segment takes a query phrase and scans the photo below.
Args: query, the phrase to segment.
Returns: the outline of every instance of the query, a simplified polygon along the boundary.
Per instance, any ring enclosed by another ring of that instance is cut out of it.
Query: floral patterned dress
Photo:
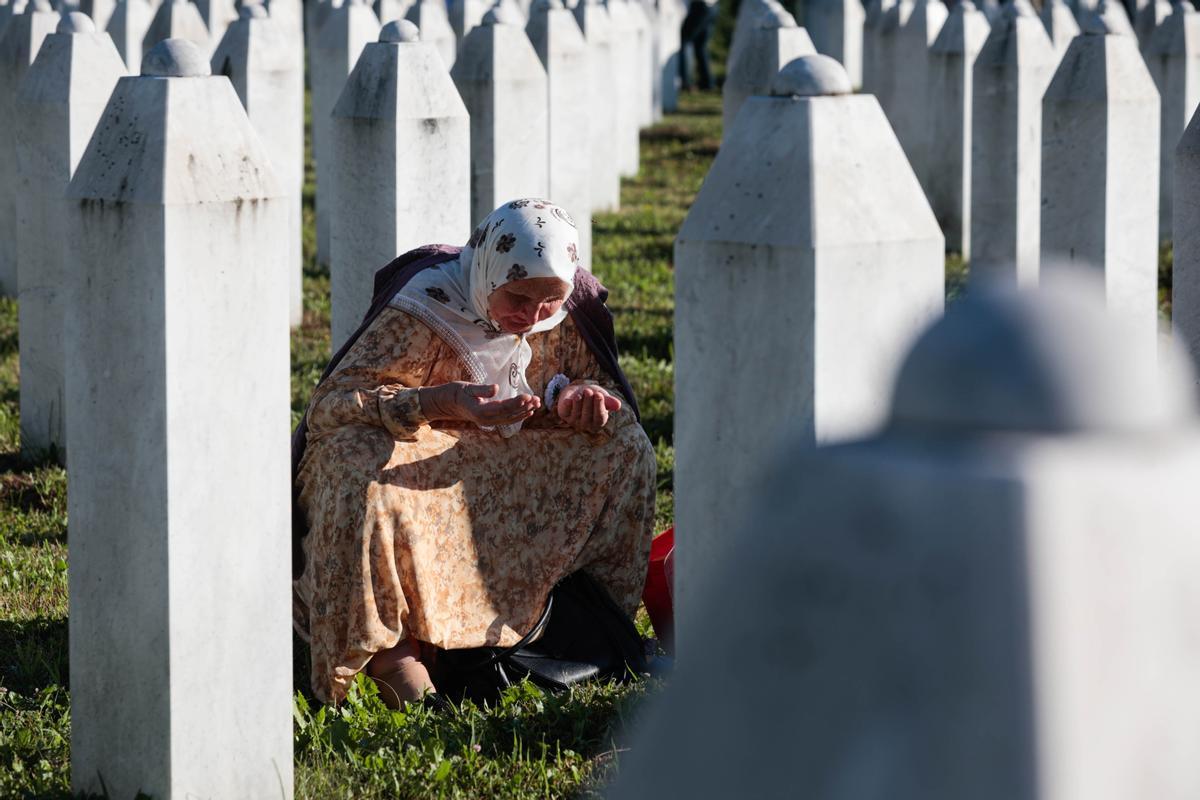
[[[542,409],[511,439],[466,423],[427,421],[421,413],[416,387],[468,379],[455,353],[422,322],[400,310],[387,307],[362,335],[333,374],[317,388],[308,411],[308,445],[296,481],[310,531],[303,543],[306,568],[294,585],[294,626],[311,646],[312,687],[319,700],[335,703],[344,698],[349,683],[374,654],[409,636],[445,649],[514,644],[539,618],[550,589],[561,578],[581,567],[598,580],[630,615],[638,605],[645,577],[654,516],[655,462],[652,445],[627,404],[613,414],[600,434],[585,435],[567,427],[550,411]],[[527,337],[533,354],[526,374],[531,388],[540,394],[555,374],[600,385],[620,398],[620,390],[596,362],[569,317],[554,329]]]

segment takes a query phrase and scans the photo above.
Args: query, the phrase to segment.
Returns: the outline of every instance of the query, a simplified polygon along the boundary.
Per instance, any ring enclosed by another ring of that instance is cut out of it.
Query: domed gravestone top
[[[811,55],[795,59],[783,67],[773,78],[770,87],[770,95],[780,97],[801,97],[850,94],[852,89],[848,74],[841,64],[831,57],[823,55]]]
[[[420,41],[420,32],[417,25],[407,20],[397,20],[384,25],[380,34],[379,41],[383,43],[411,43]]]
[[[189,40],[176,38],[163,40],[153,47],[142,59],[142,75],[152,77],[206,77],[212,74],[209,60],[195,43]]]

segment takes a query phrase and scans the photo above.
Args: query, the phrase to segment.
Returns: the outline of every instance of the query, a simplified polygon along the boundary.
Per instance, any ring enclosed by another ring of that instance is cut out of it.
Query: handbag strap
[[[553,591],[547,598],[546,605],[539,619],[531,629],[515,644],[507,648],[497,650],[481,662],[466,668],[471,670],[487,668],[507,658],[514,653],[526,646],[543,632],[549,621],[554,600]]]

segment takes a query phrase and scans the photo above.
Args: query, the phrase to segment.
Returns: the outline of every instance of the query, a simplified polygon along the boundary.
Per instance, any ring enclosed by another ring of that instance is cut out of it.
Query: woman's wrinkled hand
[[[576,430],[587,433],[598,433],[607,422],[611,413],[619,410],[622,406],[620,399],[611,395],[599,386],[586,384],[576,384],[565,387],[560,393],[556,405],[556,412],[561,419]]]
[[[454,419],[473,423],[482,427],[502,426],[524,421],[534,414],[542,405],[541,399],[533,395],[523,394],[503,400],[493,400],[499,389],[496,384],[477,384],[458,381],[432,387],[422,387],[418,392],[423,413],[429,419]]]

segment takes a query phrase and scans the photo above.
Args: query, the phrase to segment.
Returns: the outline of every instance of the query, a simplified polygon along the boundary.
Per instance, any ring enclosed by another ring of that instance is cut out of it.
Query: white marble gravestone
[[[234,0],[193,0],[209,32],[209,39],[214,47],[220,42],[227,28],[238,19],[238,11],[234,8]]]
[[[118,0],[106,29],[130,73],[139,74],[141,69],[142,47],[143,40],[154,17],[155,11],[149,0]]]
[[[1175,148],[1200,101],[1200,14],[1187,0],[1181,0],[1174,5],[1172,14],[1154,33],[1147,57],[1147,65],[1155,67],[1151,72],[1159,88],[1161,105],[1160,184],[1159,238],[1164,241],[1172,238],[1172,203]]]
[[[897,0],[882,11],[877,38],[878,53],[875,66],[876,74],[875,88],[872,90],[890,122],[894,126],[895,106],[903,100],[897,98],[901,78],[897,73],[901,58],[900,31],[906,25],[914,9],[914,0]]]
[[[164,0],[157,9],[142,42],[142,51],[145,55],[158,43],[169,38],[184,38],[194,43],[206,54],[210,53],[217,43],[209,37],[208,29],[200,14],[198,7],[190,0]]]
[[[948,12],[942,0],[913,0],[911,12],[895,37],[895,81],[892,107],[888,111],[889,118],[914,171],[924,187],[928,186],[930,166],[930,117],[941,110],[940,103],[930,96],[930,86],[932,79],[930,49],[947,18]]]
[[[741,109],[682,227],[675,247],[676,525],[680,533],[676,598],[681,661],[702,655],[701,643],[712,640],[698,620],[687,617],[700,589],[695,582],[720,540],[738,527],[745,494],[756,484],[760,462],[776,444],[780,429],[795,430],[808,445],[824,444],[863,433],[884,420],[889,387],[901,357],[919,331],[942,312],[944,292],[944,240],[917,181],[874,97],[853,94],[845,70],[832,58],[817,55],[795,59],[776,76],[770,97],[751,97]]]
[[[1074,15],[1064,0],[1043,0],[1040,17],[1050,39],[1054,49],[1059,58],[1064,54],[1072,39],[1079,34],[1080,30]]]
[[[610,42],[612,53],[612,72],[609,79],[613,85],[613,101],[615,105],[617,161],[620,176],[631,177],[638,175],[640,167],[640,148],[639,85],[645,73],[639,64],[639,45],[637,37],[637,26],[626,0],[605,0],[604,4],[609,16]]]
[[[879,91],[886,77],[880,71],[880,64],[884,18],[896,0],[871,0],[866,5],[863,29],[862,80],[861,86],[863,92],[879,95]]]
[[[1046,91],[1043,102],[1041,206],[1041,273],[1069,265],[1084,265],[1103,274],[1110,309],[1131,318],[1145,357],[1153,362],[1157,347],[1157,325],[1159,154],[1159,98],[1133,37],[1109,32],[1094,16],[1072,43]]]
[[[471,120],[435,44],[420,41],[416,27],[406,20],[385,24],[378,43],[367,44],[333,111],[331,133],[335,159],[331,238],[332,349],[336,350],[358,328],[371,302],[374,273],[399,255],[415,247],[433,243],[462,244],[470,234]]]
[[[975,63],[973,78],[970,235],[972,283],[992,281],[1026,284],[1037,280],[1039,257],[1041,183],[1041,99],[1058,62],[1046,31],[1027,0],[1013,0],[992,29]]]
[[[59,15],[52,11],[47,0],[31,0],[25,11],[12,17],[0,40],[0,295],[15,296],[18,290],[16,228],[18,198],[16,191],[18,176],[16,158],[16,122],[14,103],[22,80],[37,54],[45,37],[54,32],[59,21]]]
[[[75,212],[63,226],[75,275],[67,315],[67,407],[69,427],[70,605],[69,615],[72,789],[121,797],[291,797],[293,781],[290,612],[289,371],[286,197],[228,79],[209,75],[207,55],[188,40],[165,40],[144,56],[142,77],[121,78],[72,179],[67,197]]]
[[[1196,370],[1200,373],[1200,116],[1194,113],[1175,149],[1173,183],[1173,230],[1172,325],[1175,337],[1186,349]]]
[[[590,138],[590,115],[595,99],[590,93],[592,82],[590,56],[587,45],[571,11],[564,8],[560,0],[533,0],[526,32],[547,74],[547,105],[548,145],[547,149],[548,197],[569,212],[577,226],[579,242],[579,260],[585,268],[591,269],[592,217],[590,174],[592,164],[587,149]]]
[[[108,35],[98,32],[87,15],[73,11],[59,23],[56,33],[48,35],[23,80],[15,104],[18,203],[16,209],[20,360],[21,451],[30,454],[55,450],[59,460],[65,463],[65,288],[72,277],[63,238],[63,225],[71,210],[64,193],[118,79],[127,72]]]
[[[471,140],[471,224],[476,225],[503,202],[522,197],[545,197],[548,193],[547,83],[546,72],[523,29],[523,21],[508,5],[498,5],[486,14],[481,25],[469,34],[451,74],[470,116]]]
[[[1149,0],[1144,7],[1140,8],[1134,21],[1134,30],[1140,49],[1144,52],[1148,51],[1154,33],[1170,15],[1172,11],[1172,5],[1170,0]]]
[[[861,0],[813,0],[806,6],[804,24],[817,51],[834,58],[844,65],[854,87],[863,85],[863,58],[865,10]]]
[[[420,40],[433,45],[441,55],[447,70],[452,69],[456,56],[458,47],[455,34],[450,22],[444,0],[417,0],[406,12],[405,19],[416,25],[420,32]]]
[[[661,110],[666,113],[677,111],[680,83],[681,35],[681,27],[687,13],[687,4],[682,0],[658,0],[659,58],[659,71]]]
[[[723,137],[727,137],[739,110],[750,96],[768,94],[772,80],[785,65],[800,56],[815,55],[817,51],[804,28],[798,26],[790,13],[777,5],[756,18],[751,28],[744,33],[743,45],[731,59],[722,91],[722,113]]]
[[[319,263],[328,264],[330,255],[329,231],[332,196],[332,170],[330,116],[349,75],[366,45],[377,40],[381,26],[377,17],[365,0],[346,0],[345,4],[331,10],[325,24],[321,27],[315,44],[311,49],[310,77],[312,116],[312,144],[316,170],[317,255]]]
[[[961,0],[953,8],[930,50],[931,102],[928,122],[931,157],[927,178],[927,196],[945,236],[948,250],[959,252],[966,261],[970,260],[971,155],[972,147],[972,93],[974,64],[990,31],[986,16],[969,0]]]
[[[654,87],[657,81],[657,62],[653,37],[652,22],[641,0],[610,0],[610,3],[623,3],[627,6],[630,19],[634,27],[637,45],[636,62],[638,73],[635,98],[635,116],[639,128],[649,127],[656,120],[655,95]]]
[[[1200,668],[1200,596],[1193,585],[1200,566],[1195,476],[1200,470],[1200,438],[1191,386],[1146,368],[1098,301],[1072,288],[1051,296],[968,297],[917,343],[900,372],[887,428],[869,438],[811,451],[782,430],[750,496],[754,512],[721,533],[726,542],[697,591],[695,615],[705,621],[707,654],[722,635],[739,658],[681,660],[663,691],[649,697],[625,742],[619,777],[607,795],[614,800],[806,797],[811,800],[1130,800],[1190,800],[1200,795],[1200,692],[1194,679]],[[691,537],[679,528],[680,556]]]
[[[288,219],[287,258],[290,293],[289,316],[291,327],[301,325],[303,310],[301,238],[302,234],[302,195],[304,171],[304,76],[295,51],[296,43],[291,34],[273,20],[262,5],[243,6],[239,19],[227,29],[211,60],[213,75],[224,75],[230,79],[253,127],[265,146],[272,161],[272,169],[289,198]]]
[[[488,0],[450,0],[448,8],[449,21],[455,34],[457,44],[460,48],[465,37],[473,28],[478,26],[489,7]]]
[[[573,11],[589,49],[590,86],[588,93],[592,103],[589,119],[588,159],[590,163],[589,180],[593,209],[600,211],[616,211],[620,204],[620,173],[618,163],[618,154],[625,132],[618,124],[623,121],[618,115],[616,96],[614,50],[609,12],[601,0],[579,0]],[[638,144],[635,137],[632,145]]]
[[[87,15],[92,21],[98,31],[104,31],[116,6],[116,0],[82,0],[79,4],[79,10]]]

